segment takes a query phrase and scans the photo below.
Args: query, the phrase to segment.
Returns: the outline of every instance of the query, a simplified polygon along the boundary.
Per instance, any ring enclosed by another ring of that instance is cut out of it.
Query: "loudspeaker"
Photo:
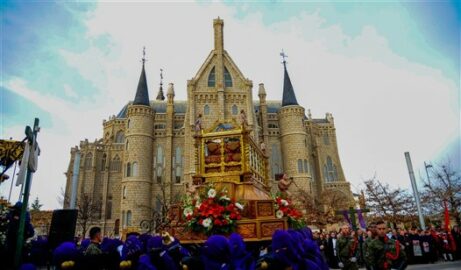
[[[77,214],[78,210],[70,209],[66,209],[62,210],[54,210],[53,212],[48,241],[50,248],[54,249],[60,244],[64,242],[69,241],[73,242],[76,228]]]

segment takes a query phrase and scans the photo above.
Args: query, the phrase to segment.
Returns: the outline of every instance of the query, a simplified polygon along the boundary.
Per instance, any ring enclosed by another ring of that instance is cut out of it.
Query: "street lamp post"
[[[425,224],[424,219],[422,213],[420,202],[419,193],[417,187],[415,178],[412,164],[409,152],[404,152],[405,156],[411,182],[415,199],[419,218],[420,224],[422,230],[425,230]]]

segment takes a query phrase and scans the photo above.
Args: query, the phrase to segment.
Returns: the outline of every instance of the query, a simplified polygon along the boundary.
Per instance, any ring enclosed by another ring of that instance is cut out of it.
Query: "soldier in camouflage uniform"
[[[369,248],[371,241],[377,237],[376,227],[376,223],[373,222],[369,224],[367,232],[367,237],[364,242],[363,249],[363,255],[364,257],[362,258],[364,262],[366,269],[369,270],[371,269],[372,261],[371,263]]]
[[[358,254],[358,240],[355,236],[351,235],[351,231],[349,225],[344,225],[341,229],[341,238],[338,239],[337,249],[337,253],[339,258],[340,263],[338,264],[340,268],[347,270],[358,270],[357,258]]]
[[[101,229],[98,227],[91,228],[89,233],[91,242],[83,253],[84,256],[83,261],[83,265],[84,265],[83,269],[95,270],[99,270],[104,268],[104,258],[103,260],[104,255],[100,247],[100,244],[102,240]]]
[[[369,257],[370,263],[370,269],[375,270],[379,270],[396,269],[401,270],[405,269],[407,265],[405,253],[403,247],[398,240],[389,239],[386,234],[387,227],[383,220],[376,223],[377,237],[370,242],[368,246]]]

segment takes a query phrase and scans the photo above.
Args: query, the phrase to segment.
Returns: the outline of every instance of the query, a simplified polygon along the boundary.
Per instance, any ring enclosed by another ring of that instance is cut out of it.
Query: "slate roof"
[[[151,108],[153,108],[156,113],[166,113],[166,101],[151,100],[150,103]],[[187,107],[187,101],[174,101],[174,112],[180,114],[186,113]],[[267,101],[267,107],[268,113],[277,113],[281,107],[281,101]],[[124,106],[116,116],[116,118],[126,118],[128,105],[134,104],[131,100]],[[259,111],[259,101],[254,101],[254,109]]]
[[[149,106],[149,99],[148,90],[145,72],[144,64],[143,64],[141,73],[134,101],[133,102],[134,105],[144,105]]]
[[[299,105],[296,98],[292,84],[289,76],[287,70],[285,62],[284,65],[284,80],[283,91],[282,106],[297,105]]]
[[[161,101],[153,100],[151,101],[150,102],[150,107],[157,113],[166,113],[166,101]],[[186,112],[187,106],[186,101],[175,101],[174,104],[174,112],[179,114],[183,114]],[[124,106],[116,116],[116,118],[126,118],[127,113],[127,109],[129,105],[133,104],[132,100],[129,103]]]

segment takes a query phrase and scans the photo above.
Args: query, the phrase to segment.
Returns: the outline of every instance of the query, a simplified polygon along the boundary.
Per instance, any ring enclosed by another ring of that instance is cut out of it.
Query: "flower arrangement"
[[[211,184],[206,188],[204,193],[194,197],[188,196],[185,199],[183,205],[183,215],[186,221],[187,227],[196,232],[202,232],[208,235],[215,234],[227,234],[236,230],[236,221],[241,219],[241,212],[243,209],[243,205],[228,197],[227,194],[227,190],[224,189],[218,192]]]
[[[289,199],[285,199],[280,196],[276,196],[274,200],[276,213],[276,217],[279,218],[287,217],[288,219],[289,226],[296,229],[305,227],[306,226],[305,221],[301,218],[303,218],[303,216],[299,210],[295,208],[294,204]]]

